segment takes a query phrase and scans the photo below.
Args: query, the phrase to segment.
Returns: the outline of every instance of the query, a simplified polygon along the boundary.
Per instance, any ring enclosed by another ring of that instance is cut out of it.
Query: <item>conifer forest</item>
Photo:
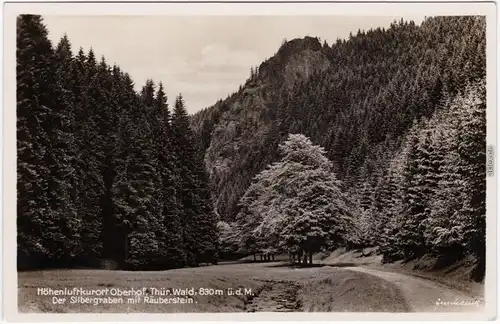
[[[437,258],[444,268],[470,255],[475,258],[471,279],[482,282],[485,273],[486,221],[486,19],[482,16],[450,16],[426,17],[421,24],[401,19],[384,28],[353,31],[347,38],[331,43],[309,36],[276,43],[276,53],[256,67],[249,67],[249,76],[225,98],[191,115],[187,111],[188,99],[164,86],[161,80],[148,80],[138,92],[132,77],[117,64],[110,65],[105,57],[96,57],[92,48],[73,48],[70,34],[52,44],[42,16],[21,14],[17,19],[17,264],[19,270],[50,268],[102,268],[104,263],[123,270],[160,270],[207,265],[246,257],[250,260],[273,260],[276,255],[286,254],[292,262],[303,267],[315,263],[314,255],[342,248],[349,250],[375,247],[383,263],[414,260],[429,255]]]

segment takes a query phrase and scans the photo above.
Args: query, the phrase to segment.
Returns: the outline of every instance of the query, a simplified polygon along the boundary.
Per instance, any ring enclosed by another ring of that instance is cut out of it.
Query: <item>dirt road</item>
[[[403,274],[391,272],[386,272],[368,268],[360,267],[346,267],[342,269],[368,274],[385,280],[395,284],[402,293],[408,305],[413,312],[481,312],[484,308],[484,302],[477,298],[469,295],[465,293],[436,282]]]

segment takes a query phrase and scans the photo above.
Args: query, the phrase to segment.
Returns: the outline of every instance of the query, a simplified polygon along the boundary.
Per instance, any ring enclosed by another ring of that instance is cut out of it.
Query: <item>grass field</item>
[[[122,313],[133,312],[156,313],[191,312],[239,312],[272,311],[382,311],[390,312],[407,311],[407,306],[399,291],[391,283],[369,275],[327,266],[323,267],[299,268],[290,267],[280,262],[225,264],[195,268],[178,269],[165,271],[138,272],[105,270],[54,270],[23,272],[18,273],[18,303],[20,312],[53,312],[57,313],[76,312],[105,312]],[[124,290],[149,288],[194,288],[198,293],[200,289],[213,289],[214,294],[192,296],[192,303],[146,304],[143,295],[138,303],[107,304],[71,303],[67,301],[63,304],[53,303],[53,296],[37,295],[38,288],[69,289],[74,287],[88,289],[118,288]],[[235,295],[228,295],[228,288],[235,292],[239,288],[246,289],[251,294]]]

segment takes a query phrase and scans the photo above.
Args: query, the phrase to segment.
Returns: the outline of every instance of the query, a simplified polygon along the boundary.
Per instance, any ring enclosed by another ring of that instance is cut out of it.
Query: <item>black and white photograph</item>
[[[495,64],[496,58],[487,59],[488,22],[486,14],[442,15],[418,11],[367,15],[273,15],[269,14],[211,15],[89,15],[24,12],[15,16],[15,106],[4,107],[15,112],[15,183],[12,217],[16,229],[10,247],[15,253],[16,293],[18,313],[279,313],[400,313],[484,313],[488,298],[484,287],[495,284],[495,260],[487,258],[487,245],[496,245],[496,232],[487,231],[487,216],[495,218],[496,207],[487,203],[487,181],[493,180],[493,150],[487,114],[491,100],[488,65]]]

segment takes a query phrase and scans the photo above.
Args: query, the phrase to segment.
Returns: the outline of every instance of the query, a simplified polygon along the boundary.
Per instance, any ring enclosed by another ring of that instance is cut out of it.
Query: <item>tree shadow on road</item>
[[[321,263],[309,264],[305,265],[301,264],[287,262],[283,262],[278,264],[273,264],[267,265],[267,267],[274,268],[286,267],[289,268],[307,268],[328,267],[340,267],[338,268],[347,267],[356,267],[366,265],[368,265],[368,263],[352,263],[348,262],[328,263]]]
[[[308,264],[306,265],[293,263],[287,262],[281,262],[283,263],[275,264],[271,264],[266,267],[275,268],[283,267],[294,268],[310,268],[323,267],[328,265],[318,263],[314,264]]]

